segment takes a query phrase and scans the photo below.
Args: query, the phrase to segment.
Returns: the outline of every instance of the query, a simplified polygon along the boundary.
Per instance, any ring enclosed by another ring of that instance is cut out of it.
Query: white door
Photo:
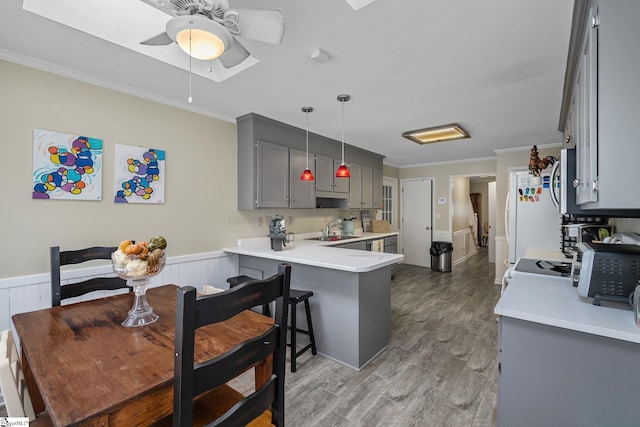
[[[496,213],[496,182],[494,181],[488,183],[488,222],[489,226],[488,237],[488,261],[492,263],[496,263],[495,244],[495,235]]]
[[[414,180],[402,180],[401,184],[402,188],[401,192],[402,207],[401,214],[402,254],[405,256],[404,263],[425,267],[431,267],[431,257],[429,252],[432,240],[432,179],[416,179]]]

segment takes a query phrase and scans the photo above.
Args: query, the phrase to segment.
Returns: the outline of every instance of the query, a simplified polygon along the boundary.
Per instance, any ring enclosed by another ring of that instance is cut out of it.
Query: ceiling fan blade
[[[140,42],[140,44],[145,45],[155,46],[166,45],[173,43],[173,41],[166,32],[163,32],[144,41]]]
[[[230,9],[225,12],[224,17],[224,24],[234,35],[268,43],[277,44],[281,43],[284,35],[285,27],[282,11],[273,9]]]
[[[237,41],[239,40],[234,40],[234,43],[218,58],[223,66],[226,68],[230,68],[238,65],[249,57],[250,53]]]

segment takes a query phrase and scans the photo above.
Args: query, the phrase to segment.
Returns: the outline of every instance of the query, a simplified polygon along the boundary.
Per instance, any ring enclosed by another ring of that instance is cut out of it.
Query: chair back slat
[[[209,426],[222,427],[229,427],[244,426],[260,415],[272,405],[276,397],[277,378],[274,375],[257,391],[235,405],[221,417]],[[284,424],[275,424],[279,426]]]
[[[269,279],[246,283],[224,292],[198,297],[194,287],[185,287],[177,290],[177,296],[174,383],[174,403],[173,426],[192,426],[194,397],[223,385],[258,362],[272,355],[273,376],[258,390],[244,398],[210,425],[217,426],[243,426],[266,410],[271,409],[273,425],[284,426],[284,386],[286,341],[291,265],[281,264],[278,269],[278,273]],[[222,355],[194,365],[196,330],[201,327],[226,320],[253,306],[269,303],[276,300],[275,324],[262,335],[239,344]]]
[[[234,287],[225,292],[207,295],[199,299],[196,311],[196,328],[209,324],[223,321],[228,319],[240,312],[255,306],[266,304],[277,299],[283,292],[283,285],[282,281],[275,280],[273,277],[265,280],[245,282],[244,284]]]
[[[60,267],[64,265],[68,265],[77,264],[92,260],[96,260],[111,259],[111,254],[117,250],[117,247],[92,247],[79,250],[61,251],[58,246],[50,247],[51,280],[52,296],[52,307],[59,306],[63,300],[84,295],[90,292],[101,290],[109,290],[127,289],[131,292],[132,288],[128,286],[126,281],[118,277],[94,278],[79,282],[62,285]]]
[[[264,359],[275,351],[277,341],[278,327],[274,326],[265,333],[260,336],[239,345],[229,351],[218,357],[195,365],[194,370],[194,384],[193,389],[196,396],[204,391],[211,388],[210,384],[223,384],[236,377],[243,372],[250,366]]]

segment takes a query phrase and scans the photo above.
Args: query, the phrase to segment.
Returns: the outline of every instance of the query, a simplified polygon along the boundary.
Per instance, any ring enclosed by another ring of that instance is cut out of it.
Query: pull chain
[[[192,102],[192,52],[192,48],[191,41],[192,43],[191,33],[191,26],[189,29],[189,92],[188,103],[191,104]]]

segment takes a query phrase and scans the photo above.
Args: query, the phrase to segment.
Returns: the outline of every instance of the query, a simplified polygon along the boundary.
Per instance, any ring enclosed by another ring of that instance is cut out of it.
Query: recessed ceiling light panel
[[[470,138],[470,134],[458,124],[456,123],[447,125],[421,129],[412,131],[404,132],[402,136],[410,140],[419,144],[425,144],[446,141],[450,141],[458,139]]]

